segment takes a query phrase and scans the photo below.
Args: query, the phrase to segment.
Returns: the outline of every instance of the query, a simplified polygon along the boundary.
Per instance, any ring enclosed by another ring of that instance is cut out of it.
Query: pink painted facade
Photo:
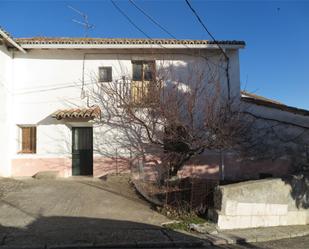
[[[271,175],[275,177],[279,177],[284,176],[288,174],[292,171],[292,162],[286,159],[268,160],[241,160],[237,156],[229,155],[224,155],[223,162],[219,154],[207,154],[195,158],[188,163],[179,173],[179,175],[187,177],[188,176],[192,176],[205,178],[210,179],[218,179],[223,178],[228,180],[251,179],[258,179],[262,174],[266,174]],[[222,163],[224,164],[224,168],[222,170]]]
[[[221,179],[228,180],[259,179],[264,174],[275,177],[280,177],[285,176],[293,170],[291,161],[284,159],[271,160],[249,161],[241,161],[236,156],[228,155],[224,155],[224,169],[222,169],[222,157],[217,153],[205,153],[204,155],[198,156],[190,161],[178,172],[178,176],[182,178],[189,177],[203,178],[206,179],[217,180]],[[146,162],[144,167],[139,169],[136,165],[134,166],[135,178],[142,177],[144,180],[155,181],[160,173],[163,172],[162,165],[159,160],[150,159]]]
[[[64,177],[71,175],[71,160],[66,158],[23,158],[21,159],[13,159],[12,162],[12,173],[11,171],[12,176],[32,176],[41,171],[55,171],[59,172],[59,176]]]
[[[53,171],[58,172],[59,177],[65,177],[72,176],[72,160],[69,158],[24,158],[20,159],[12,159],[12,176],[16,177],[25,176],[34,176],[36,173],[44,171]],[[100,177],[112,173],[126,173],[130,172],[130,168],[128,163],[122,160],[116,160],[103,157],[94,157],[93,164],[93,177]]]
[[[129,173],[130,171],[130,166],[128,162],[128,160],[115,159],[111,158],[101,157],[96,156],[94,157],[93,170],[93,176],[98,177],[105,176],[103,175],[114,173]]]
[[[251,179],[258,179],[261,174],[269,174],[275,177],[280,177],[289,174],[292,169],[290,160],[279,159],[274,161],[269,160],[259,161],[240,161],[236,158],[232,156],[224,156],[224,179],[228,180]],[[139,168],[137,162],[133,162],[131,167],[129,161],[130,160],[109,158],[98,156],[94,156],[93,165],[93,177],[101,177],[108,174],[115,173],[119,174],[132,172],[135,177],[139,177],[142,176],[146,180],[155,181],[162,170],[162,165],[158,159],[153,158],[149,158],[144,167]],[[54,171],[58,172],[60,177],[67,177],[72,175],[72,160],[69,158],[21,158],[12,160],[12,176],[32,176],[39,172],[46,171]],[[210,154],[197,157],[189,162],[178,172],[178,176],[182,178],[191,176],[194,177],[209,179],[222,179],[221,159],[220,155],[211,152]]]

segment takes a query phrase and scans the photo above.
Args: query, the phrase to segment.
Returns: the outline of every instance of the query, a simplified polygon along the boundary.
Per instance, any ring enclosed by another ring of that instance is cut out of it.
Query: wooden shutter
[[[22,133],[22,144],[21,153],[36,153],[36,127],[21,127]]]

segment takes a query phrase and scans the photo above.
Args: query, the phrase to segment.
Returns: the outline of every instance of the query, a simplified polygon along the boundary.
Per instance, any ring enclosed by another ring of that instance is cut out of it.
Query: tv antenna
[[[88,21],[88,15],[69,5],[67,7],[69,8],[75,12],[80,15],[83,20],[81,21],[74,19],[72,19],[72,21],[83,26],[84,28],[84,30],[85,34],[84,32],[85,37],[88,37],[88,32],[89,30],[94,28],[94,25],[90,24]]]

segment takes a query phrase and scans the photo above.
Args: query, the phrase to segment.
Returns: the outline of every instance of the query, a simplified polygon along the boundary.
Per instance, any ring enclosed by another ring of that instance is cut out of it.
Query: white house
[[[152,66],[156,67],[163,62],[184,66],[195,64],[206,67],[205,57],[210,65],[219,65],[222,60],[222,54],[215,42],[204,40],[136,39],[72,38],[50,38],[40,37],[15,39],[0,28],[0,174],[4,176],[30,176],[42,171],[59,171],[60,176],[67,176],[83,174],[101,176],[120,167],[123,171],[129,165],[117,165],[115,161],[97,152],[96,145],[99,144],[107,147],[112,152],[118,153],[121,149],[111,142],[110,137],[115,135],[100,132],[101,128],[96,126],[92,120],[100,117],[101,110],[93,103],[89,103],[88,99],[84,97],[84,89],[96,79],[102,82],[127,78],[131,80],[145,80],[148,68]],[[272,119],[291,123],[296,126],[295,130],[309,128],[309,112],[264,99],[245,93],[240,94],[240,79],[239,52],[246,44],[242,41],[219,41],[220,46],[230,58],[229,69],[230,83],[227,82],[225,70],[218,71],[223,95],[227,94],[240,99],[252,108],[252,113],[263,116],[264,120]],[[233,177],[240,177],[246,169],[238,163],[234,168],[228,167],[229,161],[228,155],[225,162],[226,175]],[[218,161],[214,163],[198,166],[215,177],[219,177],[219,165],[223,161]],[[283,172],[287,173],[289,167],[283,166],[279,163],[274,166],[268,166],[261,171],[275,175]],[[246,174],[257,173],[256,168],[250,168]]]

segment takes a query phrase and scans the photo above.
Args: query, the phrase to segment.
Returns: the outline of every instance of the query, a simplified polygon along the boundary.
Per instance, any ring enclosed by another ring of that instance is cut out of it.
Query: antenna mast
[[[67,7],[71,9],[75,12],[80,15],[83,20],[84,21],[79,21],[75,19],[72,19],[72,21],[83,26],[85,30],[84,32],[85,37],[88,37],[88,32],[89,30],[94,28],[94,25],[90,24],[89,25],[88,19],[88,15],[87,15],[84,13],[69,5]]]

